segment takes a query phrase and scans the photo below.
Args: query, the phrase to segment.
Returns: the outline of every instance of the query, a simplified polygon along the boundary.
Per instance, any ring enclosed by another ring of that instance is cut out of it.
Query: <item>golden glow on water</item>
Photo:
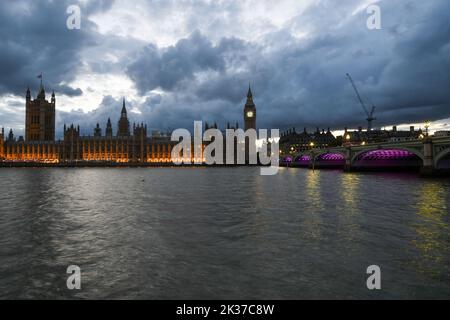
[[[361,175],[348,173],[350,174],[346,174],[340,175],[340,180],[341,184],[340,193],[342,201],[342,209],[336,211],[342,212],[339,216],[339,231],[345,239],[351,240],[359,237],[360,229],[361,231],[360,225],[356,219],[361,215],[361,209],[359,203],[364,195],[360,193],[361,187]]]
[[[321,172],[319,171],[308,170],[304,172],[306,176],[305,179],[308,183],[307,182],[305,186],[306,190],[307,202],[310,206],[308,210],[306,210],[302,213],[306,217],[304,222],[305,226],[303,232],[307,232],[312,238],[316,240],[320,240],[322,236],[322,218],[319,214],[324,210],[323,205],[321,193],[321,185],[320,180]]]
[[[341,182],[342,184],[341,191],[343,202],[345,206],[346,212],[353,214],[357,214],[359,209],[358,206],[358,200],[361,195],[359,194],[360,186],[360,175],[354,174],[345,174],[341,176]]]
[[[435,276],[450,271],[446,261],[450,255],[450,246],[448,242],[448,238],[450,233],[450,228],[444,219],[449,213],[447,205],[447,194],[445,189],[441,188],[439,184],[434,181],[426,181],[420,191],[417,207],[417,212],[418,220],[413,226],[417,234],[417,239],[413,240],[413,245],[419,250],[421,257],[415,261],[415,265],[419,272],[425,273]]]
[[[314,207],[321,208],[322,204],[320,185],[320,176],[321,172],[319,171],[315,171],[309,170],[307,171],[306,172],[306,178],[308,182],[306,185],[306,189],[309,202],[310,201],[311,201]]]

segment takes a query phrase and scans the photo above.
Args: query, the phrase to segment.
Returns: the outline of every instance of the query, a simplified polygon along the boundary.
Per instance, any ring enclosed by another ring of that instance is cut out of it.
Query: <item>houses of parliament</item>
[[[55,136],[55,117],[56,99],[54,91],[49,102],[46,98],[46,93],[42,81],[37,98],[32,99],[30,89],[26,91],[25,136],[15,139],[12,128],[6,136],[3,128],[0,134],[0,163],[7,164],[19,163],[24,164],[94,164],[117,165],[135,164],[139,165],[164,164],[172,164],[171,153],[172,149],[177,142],[172,142],[169,136],[147,136],[147,125],[141,124],[131,126],[127,114],[126,104],[124,98],[122,108],[115,135],[113,133],[113,126],[108,118],[104,136],[98,123],[94,129],[93,136],[80,136],[80,127],[72,125],[68,126],[64,125],[63,139],[56,141]],[[245,129],[251,128],[256,129],[256,108],[250,87],[247,96],[247,101],[244,107],[244,119]],[[198,161],[192,153],[192,161]]]

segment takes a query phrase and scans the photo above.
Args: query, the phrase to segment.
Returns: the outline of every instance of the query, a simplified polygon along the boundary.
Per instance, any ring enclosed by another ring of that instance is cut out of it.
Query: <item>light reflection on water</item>
[[[248,298],[291,298],[448,298],[450,294],[449,180],[422,180],[413,175],[379,174],[345,174],[339,171],[313,171],[305,169],[282,169],[276,177],[259,176],[259,168],[203,168],[123,169],[5,169],[0,171],[0,298]],[[382,268],[382,292],[368,291],[365,286],[366,268],[374,263]],[[73,263],[82,268],[82,290],[74,293],[66,289],[66,267]]]
[[[426,273],[438,278],[445,276],[445,272],[449,273],[449,259],[448,254],[450,251],[450,243],[448,240],[450,236],[450,227],[448,223],[448,190],[442,189],[440,183],[433,181],[426,181],[420,190],[417,208],[418,222],[414,224],[417,234],[417,238],[413,240],[413,244],[419,249],[420,257],[414,262],[420,272]]]
[[[303,200],[305,205],[304,209],[302,211],[306,218],[304,222],[303,232],[310,235],[312,239],[320,240],[321,236],[322,227],[321,226],[323,222],[320,214],[323,210],[323,203],[321,199],[321,193],[320,174],[316,171],[309,170],[305,172],[305,182],[306,196]]]
[[[358,239],[361,235],[360,225],[358,223],[359,216],[362,214],[359,202],[370,195],[361,194],[361,175],[355,174],[343,174],[339,176],[341,184],[339,195],[341,196],[340,204],[341,204],[340,210],[336,210],[343,213],[339,215],[340,221],[338,232],[344,237],[350,241],[354,239]]]

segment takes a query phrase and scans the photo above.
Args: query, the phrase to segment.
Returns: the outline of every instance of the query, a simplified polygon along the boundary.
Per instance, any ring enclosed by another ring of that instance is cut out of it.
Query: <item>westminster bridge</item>
[[[445,173],[446,174],[450,173],[450,137],[426,137],[419,140],[399,142],[389,142],[355,145],[346,145],[339,147],[335,147],[320,149],[313,149],[301,152],[295,155],[284,156],[280,159],[281,165],[296,167],[305,167],[313,169],[334,168],[341,168],[346,171],[393,170],[403,170],[407,169],[420,171],[423,175],[428,175]]]

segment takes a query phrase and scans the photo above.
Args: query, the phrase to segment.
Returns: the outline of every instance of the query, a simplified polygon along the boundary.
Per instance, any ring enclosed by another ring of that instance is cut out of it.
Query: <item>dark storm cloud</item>
[[[74,96],[80,96],[84,93],[83,92],[80,88],[77,88],[75,89],[69,86],[65,85],[57,85],[53,90],[58,93],[69,96],[73,97]]]
[[[342,6],[330,1],[322,1],[294,19],[283,29],[271,34],[267,34],[262,41],[248,42],[237,39],[223,39],[214,45],[196,31],[191,37],[181,40],[173,47],[162,49],[150,44],[128,69],[128,73],[141,93],[160,87],[176,97],[186,99],[170,99],[171,112],[183,114],[190,110],[190,120],[203,118],[216,119],[223,122],[240,118],[248,81],[253,83],[260,126],[329,126],[336,127],[365,125],[365,116],[345,75],[350,71],[369,108],[373,102],[377,107],[377,125],[442,119],[450,116],[450,36],[449,21],[450,5],[448,1],[436,1],[423,3],[390,1],[379,3],[382,10],[382,30],[369,30],[366,26],[367,14],[364,10],[352,16],[356,1],[349,1]],[[291,35],[291,26],[304,25],[310,33],[304,38],[297,39]],[[166,122],[171,115],[162,113],[155,121]],[[186,124],[186,119],[174,119],[175,124]]]
[[[128,73],[131,79],[134,80],[139,91],[143,94],[147,91],[155,89],[159,87],[166,90],[171,90],[180,82],[184,80],[191,80],[196,72],[208,70],[222,71],[224,67],[224,61],[219,48],[212,45],[212,43],[198,32],[194,32],[189,38],[180,40],[176,45],[160,51],[155,45],[151,44],[144,48],[137,59],[128,68]]]
[[[325,31],[327,27],[323,27],[319,36],[314,38],[299,51],[294,48],[285,50],[282,56],[284,61],[295,61],[291,72],[284,70],[284,74],[290,79],[299,79],[298,88],[306,93],[300,97],[298,104],[304,103],[299,115],[308,123],[324,126],[328,124],[351,125],[364,125],[364,115],[345,76],[345,72],[351,72],[367,104],[374,103],[377,107],[378,125],[406,122],[422,122],[427,119],[436,120],[450,116],[449,72],[443,70],[450,70],[450,37],[449,20],[450,6],[447,1],[436,1],[431,3],[397,2],[381,2],[383,30],[370,31],[365,26],[366,13],[356,14],[341,27],[334,30]],[[318,6],[310,9],[309,17],[322,16],[315,11],[324,11],[324,7]],[[278,120],[280,124],[288,122],[282,118]],[[339,21],[331,17],[330,21]],[[398,33],[393,30],[403,30]]]
[[[66,10],[69,5],[78,3],[75,1],[56,1],[40,0],[34,1],[14,0],[5,0],[0,2],[0,39],[1,44],[0,59],[0,94],[10,93],[23,96],[28,85],[37,90],[38,84],[37,75],[43,72],[45,85],[49,89],[61,90],[61,94],[76,96],[82,94],[80,89],[69,87],[60,83],[69,82],[75,78],[81,65],[80,54],[83,48],[96,44],[93,34],[94,25],[86,19],[82,19],[82,30],[68,30],[66,26],[67,15]],[[114,1],[102,1],[96,2],[88,1],[84,6],[80,4],[82,8],[82,17],[98,11],[108,9]]]
[[[92,22],[83,19],[83,30],[70,31],[65,28],[66,8],[70,1],[0,1],[0,34],[2,46],[0,53],[0,94],[23,94],[28,84],[32,85],[41,70],[50,82],[46,85],[65,95],[74,96],[83,94],[82,90],[65,85],[85,73],[104,74],[127,74],[146,102],[130,101],[130,105],[141,113],[130,113],[134,121],[146,121],[151,128],[191,127],[194,120],[216,121],[223,126],[228,122],[242,121],[242,111],[249,82],[251,83],[258,110],[258,126],[263,127],[324,127],[365,126],[365,115],[345,75],[351,73],[367,105],[376,104],[376,126],[450,118],[450,2],[445,0],[427,1],[379,1],[382,15],[382,30],[368,30],[366,26],[367,14],[364,8],[355,13],[360,0],[336,1],[321,0],[315,3],[277,28],[270,28],[262,33],[255,29],[255,37],[222,32],[224,17],[219,17],[205,29],[199,20],[203,14],[212,11],[208,3],[192,4],[187,33],[190,34],[167,48],[111,33],[100,35]],[[87,113],[81,111],[59,112],[58,123],[80,123],[82,128],[92,128],[97,121],[104,125],[108,117],[119,117],[121,102],[107,95],[96,111]],[[109,10],[112,1],[88,1],[83,8],[83,14]],[[226,7],[227,16],[233,16],[239,8],[237,2],[232,4],[213,3],[215,13]],[[155,14],[170,15],[175,3],[160,2],[165,9],[159,11],[152,6]],[[247,25],[242,25],[243,34],[249,34]],[[118,59],[107,59],[104,54],[111,54]],[[89,65],[87,69],[80,70],[80,65]]]
[[[0,128],[6,128],[6,130],[13,128],[14,132],[22,134],[22,130],[17,130],[24,125],[24,115],[25,109],[23,104],[19,102],[8,102],[10,108],[0,108],[0,119],[8,119],[8,124],[1,123]],[[18,109],[21,112],[17,112]]]

